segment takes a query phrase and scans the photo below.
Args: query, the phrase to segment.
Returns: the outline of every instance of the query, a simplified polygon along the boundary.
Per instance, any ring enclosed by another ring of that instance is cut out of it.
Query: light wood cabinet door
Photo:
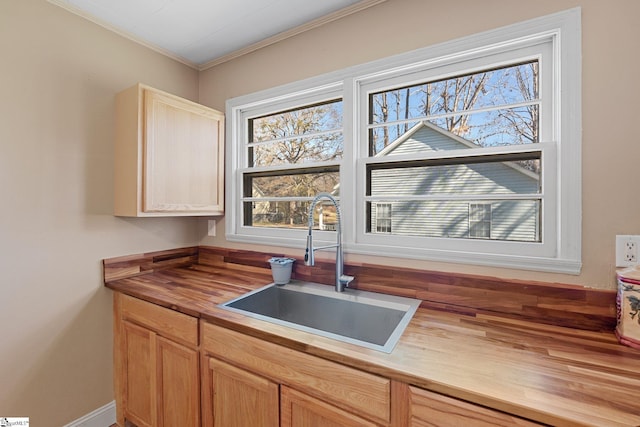
[[[372,427],[377,425],[350,413],[335,407],[327,403],[285,386],[281,386],[281,407],[282,427]]]
[[[156,388],[156,374],[155,370],[156,364],[156,333],[125,321],[123,322],[124,344],[122,351],[124,358],[124,370],[123,374],[124,396],[123,404],[124,408],[124,416],[134,422],[139,427],[155,427],[157,423]]]
[[[463,401],[411,386],[409,390],[409,426],[414,427],[489,427],[502,426],[506,427],[523,426],[531,427],[542,425],[518,417]]]
[[[161,337],[157,337],[157,364],[158,426],[163,427],[181,426],[188,427],[198,427],[200,423],[200,405],[198,352]]]
[[[276,383],[216,359],[210,357],[208,378],[211,383],[208,388],[210,395],[205,397],[211,411],[210,422],[212,427],[279,427],[279,387]]]
[[[220,215],[224,214],[224,115],[220,112],[156,89],[139,84],[116,95],[115,186],[115,214],[121,216],[161,216]]]

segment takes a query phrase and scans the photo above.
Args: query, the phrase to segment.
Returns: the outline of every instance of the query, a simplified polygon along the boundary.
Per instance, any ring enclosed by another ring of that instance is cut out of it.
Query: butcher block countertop
[[[105,261],[105,283],[108,288],[259,338],[386,377],[550,425],[621,426],[640,426],[640,351],[618,344],[613,331],[588,331],[480,313],[464,314],[441,310],[419,308],[394,350],[389,354],[341,342],[252,318],[218,308],[219,304],[270,283],[271,279],[268,269],[251,265],[234,267],[197,264],[197,253],[182,259],[168,258],[170,265],[146,270],[125,257]]]

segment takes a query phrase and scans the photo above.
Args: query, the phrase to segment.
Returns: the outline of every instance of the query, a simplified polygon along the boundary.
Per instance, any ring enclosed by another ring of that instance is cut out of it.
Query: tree
[[[539,122],[537,101],[539,97],[538,63],[534,61],[497,69],[473,73],[382,92],[372,95],[371,130],[371,155],[378,153],[419,121],[426,120],[446,130],[480,146],[508,145],[534,143],[538,142],[538,134]]]
[[[255,145],[249,149],[250,161],[254,167],[271,166],[283,166],[280,169],[252,179],[252,187],[258,187],[261,194],[268,198],[279,197],[311,197],[322,191],[330,191],[337,185],[339,178],[337,171],[314,170],[313,163],[330,161],[340,159],[343,154],[342,117],[342,101],[333,102],[300,109],[282,112],[273,115],[252,120],[252,141]],[[306,216],[306,204],[293,201],[272,203],[269,210],[281,214],[276,216],[289,224],[303,223]],[[308,169],[287,170],[288,165],[310,164]]]

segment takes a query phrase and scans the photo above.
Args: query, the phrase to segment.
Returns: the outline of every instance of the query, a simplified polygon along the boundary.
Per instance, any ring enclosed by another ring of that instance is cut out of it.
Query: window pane
[[[264,201],[244,202],[245,217],[247,218],[246,225],[250,225],[256,227],[291,228],[307,229],[308,225],[308,214],[311,201]],[[317,230],[336,231],[337,225],[337,216],[335,207],[330,203],[324,204],[319,202],[313,214],[314,223],[313,228]]]
[[[298,201],[294,202],[284,201],[261,201],[256,202],[244,202],[245,221],[245,225],[258,227],[287,228],[307,228],[309,202],[304,202]]]
[[[287,197],[309,197],[313,198],[318,192],[333,192],[339,181],[339,172],[337,171],[328,171],[266,176],[254,176],[249,174],[245,175],[245,191],[252,194],[245,194],[245,197],[262,198]]]
[[[329,131],[333,131],[342,129],[342,119],[343,113],[341,100],[285,111],[262,117],[250,120],[250,143],[270,141]]]
[[[503,105],[516,104],[538,100],[538,63],[535,61],[527,63],[476,73],[400,88],[370,95],[370,123],[372,124],[413,119],[483,108],[499,107]]]
[[[306,138],[298,138],[282,140],[268,143],[264,143],[250,148],[250,158],[254,158],[251,166],[256,167],[289,164],[300,164],[314,162],[340,160],[343,155],[343,133],[340,131],[317,135]]]
[[[400,154],[406,145],[412,145],[414,150],[418,149],[431,151],[524,144],[538,142],[539,124],[538,62],[532,62],[507,67],[383,92],[370,95],[370,130],[369,151],[372,156],[384,152],[388,154]]]
[[[370,179],[368,186],[368,196],[397,196],[458,194],[456,195],[477,194],[539,194],[540,190],[539,167],[539,158],[518,162],[495,162],[487,161],[480,163],[447,164],[433,166],[393,167],[377,165],[369,165]]]
[[[370,136],[373,151],[373,155],[394,155],[435,151],[528,144],[538,142],[538,105],[530,105],[463,115],[459,115],[419,122],[409,122],[401,124],[384,125],[371,129]]]
[[[390,233],[394,235],[405,236],[467,239],[472,238],[489,238],[493,240],[540,242],[540,209],[541,203],[539,199],[529,200],[496,200],[481,203],[487,205],[491,211],[491,220],[486,222],[470,222],[470,204],[480,203],[472,200],[404,201],[395,201],[391,202],[393,214],[390,226]],[[368,232],[378,232],[375,220],[375,203],[368,202],[368,210],[371,214],[368,220]]]

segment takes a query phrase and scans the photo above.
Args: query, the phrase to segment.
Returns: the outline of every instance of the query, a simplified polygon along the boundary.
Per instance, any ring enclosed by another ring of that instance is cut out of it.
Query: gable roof
[[[401,149],[405,143],[412,142],[417,142],[423,144],[420,151],[438,151],[469,148],[479,148],[479,146],[471,141],[435,125],[425,120],[419,122],[374,156],[379,157],[386,156],[397,150]],[[514,162],[503,162],[508,166],[523,174],[528,176],[533,179],[540,180],[539,174],[525,168]],[[421,132],[434,136],[434,138],[412,138]]]

